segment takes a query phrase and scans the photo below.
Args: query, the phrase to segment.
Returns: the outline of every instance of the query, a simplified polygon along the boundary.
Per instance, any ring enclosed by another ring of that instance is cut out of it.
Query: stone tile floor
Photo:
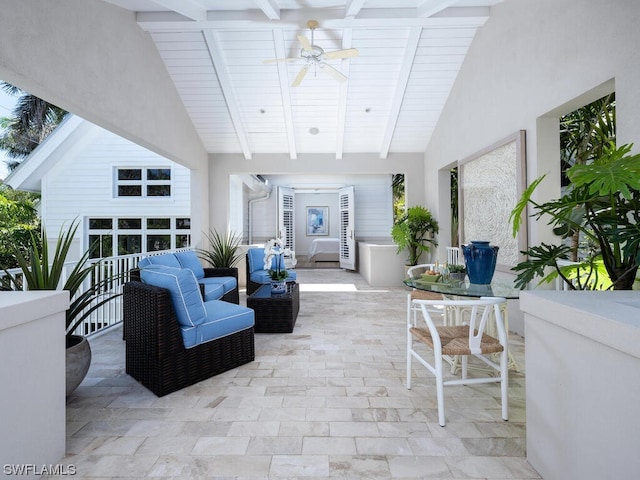
[[[67,454],[60,464],[76,466],[77,478],[103,479],[122,478],[164,478],[313,479],[330,478],[525,479],[540,478],[526,460],[525,419],[524,344],[522,337],[510,335],[511,349],[521,370],[510,375],[510,421],[500,419],[499,385],[448,387],[445,392],[447,427],[438,426],[434,380],[422,366],[415,364],[412,391],[405,388],[406,288],[372,288],[356,273],[337,269],[297,270],[301,287],[301,309],[293,334],[256,334],[256,361],[159,399],[124,373],[124,345],[120,327],[91,339],[93,362],[86,381],[67,400]]]

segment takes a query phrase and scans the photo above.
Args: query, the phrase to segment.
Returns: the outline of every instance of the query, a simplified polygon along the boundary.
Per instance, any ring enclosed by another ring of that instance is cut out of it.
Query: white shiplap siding
[[[84,220],[89,217],[147,217],[152,216],[173,217],[177,216],[190,217],[190,174],[188,169],[101,128],[96,126],[92,140],[81,148],[72,145],[64,146],[68,150],[43,177],[42,182],[43,203],[42,218],[50,237],[55,236],[63,224],[67,225],[76,218],[82,221],[80,248],[86,248],[86,235]],[[172,197],[142,198],[138,197],[114,198],[114,172],[117,167],[170,167],[172,171]]]

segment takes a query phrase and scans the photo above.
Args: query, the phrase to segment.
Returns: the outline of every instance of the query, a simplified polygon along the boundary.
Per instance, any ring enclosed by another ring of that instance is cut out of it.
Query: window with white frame
[[[87,225],[90,258],[96,258],[173,249],[189,247],[191,243],[190,218],[186,217],[133,217],[103,218],[89,218]]]
[[[145,167],[143,168],[116,168],[114,195],[119,198],[122,197],[171,197],[171,181],[172,175],[171,168],[153,168]]]

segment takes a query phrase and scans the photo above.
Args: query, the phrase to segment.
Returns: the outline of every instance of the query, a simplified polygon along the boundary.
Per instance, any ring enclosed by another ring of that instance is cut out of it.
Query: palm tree
[[[20,96],[10,117],[0,119],[0,127],[5,131],[0,137],[0,149],[4,150],[10,159],[6,162],[10,170],[14,169],[25,158],[55,129],[64,118],[68,112],[18,88],[8,83],[0,81],[0,87],[8,94],[12,96]]]

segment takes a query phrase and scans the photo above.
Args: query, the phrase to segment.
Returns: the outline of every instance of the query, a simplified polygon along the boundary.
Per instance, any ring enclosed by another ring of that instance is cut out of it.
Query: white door
[[[343,188],[339,192],[340,237],[340,267],[346,269],[355,270],[356,253],[355,246],[354,187],[351,186]]]
[[[295,248],[294,210],[294,201],[295,195],[293,189],[285,187],[278,187],[278,215],[277,236],[283,239],[286,247],[294,250]]]

